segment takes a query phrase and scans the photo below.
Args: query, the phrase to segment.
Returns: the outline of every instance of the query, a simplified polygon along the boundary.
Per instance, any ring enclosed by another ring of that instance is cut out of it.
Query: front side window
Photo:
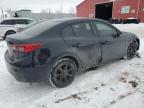
[[[3,25],[13,25],[12,20],[5,20],[0,23]]]
[[[115,34],[117,33],[116,29],[107,24],[100,22],[95,22],[94,24],[98,31],[101,35],[106,36],[110,35]]]
[[[22,24],[27,25],[25,24],[29,24],[33,21],[30,20],[20,19],[15,19],[11,20],[5,20],[0,23],[3,25],[11,25]]]
[[[89,23],[80,23],[72,25],[73,31],[74,29],[75,36],[80,37],[86,37],[94,35],[93,34],[92,28],[91,27]]]

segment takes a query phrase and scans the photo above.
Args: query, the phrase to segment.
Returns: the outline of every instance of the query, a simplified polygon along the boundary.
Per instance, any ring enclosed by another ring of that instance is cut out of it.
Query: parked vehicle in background
[[[119,30],[107,22],[98,19],[76,18],[67,18],[61,19],[51,20],[37,24],[30,28],[18,34],[11,35],[6,38],[8,49],[5,54],[5,58],[8,70],[18,81],[31,82],[35,82],[48,81],[48,79],[53,86],[60,88],[65,87],[71,84],[74,79],[76,74],[82,71],[96,66],[100,66],[102,64],[123,58],[131,59],[135,57],[136,53],[139,49],[140,41],[136,35],[131,33],[123,32]]]
[[[21,32],[26,29],[29,24],[33,24],[34,23],[35,25],[36,21],[35,20],[27,18],[13,18],[9,19],[4,19],[4,20],[0,22],[0,37],[4,38],[4,40],[7,36],[8,35],[13,34],[19,32]]]
[[[109,21],[110,23],[115,24],[129,24],[133,23],[138,24],[140,23],[140,19],[134,18],[123,19],[119,19],[111,18]]]
[[[138,24],[140,23],[140,19],[134,18],[127,18],[129,19],[125,19],[123,20],[123,24],[129,24],[133,23]]]

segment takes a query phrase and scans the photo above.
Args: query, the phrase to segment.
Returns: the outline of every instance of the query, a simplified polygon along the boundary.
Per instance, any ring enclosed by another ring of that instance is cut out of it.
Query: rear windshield
[[[37,24],[32,27],[28,28],[27,30],[23,31],[23,33],[31,36],[35,36],[39,35],[44,32],[53,27],[59,24],[61,22],[53,21],[45,21],[47,22],[42,22]]]

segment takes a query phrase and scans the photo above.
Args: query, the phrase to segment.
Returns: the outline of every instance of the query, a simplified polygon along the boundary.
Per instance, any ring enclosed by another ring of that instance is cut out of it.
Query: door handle
[[[112,44],[112,43],[108,41],[101,42],[102,45],[105,45]]]
[[[108,41],[103,42],[106,44],[110,44],[110,42]]]
[[[72,44],[72,47],[80,47],[82,45],[79,43],[75,43],[77,44]]]

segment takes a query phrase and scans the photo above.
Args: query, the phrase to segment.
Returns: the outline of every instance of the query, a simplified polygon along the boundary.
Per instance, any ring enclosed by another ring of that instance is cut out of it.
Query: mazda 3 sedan
[[[140,42],[137,36],[131,33],[123,32],[119,30],[107,22],[98,19],[78,18],[65,18],[63,19],[59,19],[51,20],[44,22],[38,24],[26,30],[19,34],[9,35],[6,40],[7,41],[8,49],[5,54],[5,58],[8,70],[18,81],[29,82],[41,82],[48,81],[54,86],[58,88],[62,88],[67,86],[71,84],[74,79],[76,74],[90,68],[102,65],[111,61],[116,60],[123,58],[132,59],[136,54],[139,49]]]

